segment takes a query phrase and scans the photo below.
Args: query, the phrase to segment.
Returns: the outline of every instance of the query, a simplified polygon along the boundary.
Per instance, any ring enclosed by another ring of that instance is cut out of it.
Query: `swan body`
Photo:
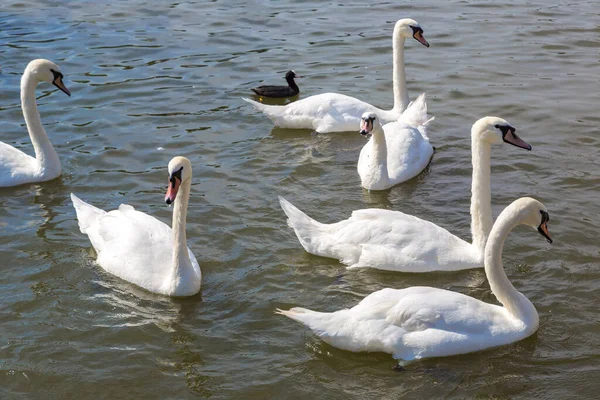
[[[433,155],[434,151],[426,132],[426,126],[433,119],[427,119],[427,108],[424,93],[407,108],[397,121],[390,122],[382,126],[376,113],[367,112],[362,115],[361,121],[360,134],[364,136],[371,134],[371,138],[361,150],[357,166],[362,186],[369,190],[384,190],[410,179],[419,174],[429,163]]]
[[[10,145],[0,141],[0,187],[9,187],[23,184],[47,181],[57,178],[61,173],[61,166],[58,156],[51,143],[42,124],[37,107],[35,95],[35,88],[39,82],[48,82],[53,84],[65,93],[70,96],[70,92],[63,83],[63,76],[58,66],[49,60],[38,59],[30,62],[27,66],[21,79],[21,103],[25,121],[35,152],[35,157],[30,156]]]
[[[463,354],[512,343],[528,337],[538,329],[539,317],[533,304],[510,283],[502,266],[501,255],[505,239],[510,231],[520,223],[534,227],[551,242],[547,229],[548,214],[543,204],[531,198],[522,198],[515,201],[502,212],[493,227],[485,248],[485,271],[492,291],[502,306],[486,303],[472,297],[446,290],[430,287],[411,287],[403,289],[382,289],[369,295],[353,308],[327,313],[296,307],[286,311],[280,310],[275,311],[299,322],[311,329],[316,335],[333,346],[350,351],[369,351],[386,352],[406,363],[419,359]]]
[[[485,117],[475,123],[471,131],[472,141],[473,171],[471,206],[473,244],[469,243],[455,236],[442,227],[416,217],[397,211],[378,209],[366,209],[354,211],[349,219],[330,224],[324,224],[313,220],[285,199],[279,197],[281,206],[288,218],[288,225],[293,228],[304,249],[311,254],[338,259],[350,268],[366,267],[403,272],[451,271],[483,267],[483,249],[493,222],[491,207],[490,182],[490,157],[492,144],[505,142],[530,150],[531,146],[517,136],[513,127],[505,120],[495,117]]]
[[[335,93],[326,93],[308,97],[283,106],[267,105],[248,99],[243,99],[254,106],[254,108],[263,113],[277,126],[282,128],[299,129],[312,129],[319,133],[354,131],[360,122],[361,115],[365,112],[375,112],[384,123],[397,120],[409,104],[404,67],[404,40],[411,37],[428,47],[430,46],[423,36],[423,30],[417,22],[411,19],[401,19],[395,25],[393,36],[393,51],[394,55],[393,74],[394,107],[390,110],[384,110],[349,96]]]
[[[118,209],[107,212],[84,202],[72,193],[71,198],[76,211],[81,232],[87,234],[97,254],[97,263],[108,272],[154,293],[170,296],[190,296],[199,292],[201,285],[201,272],[198,262],[186,243],[185,221],[191,183],[191,164],[185,157],[175,157],[169,164],[169,189],[165,200],[169,205],[174,201],[173,228],[153,217],[136,210],[132,206],[121,204]]]
[[[278,98],[291,97],[295,96],[299,94],[299,88],[295,82],[293,78],[300,78],[300,76],[296,75],[295,70],[291,70],[286,73],[285,78],[288,84],[287,86],[271,85],[265,85],[250,89],[258,95],[268,97]]]

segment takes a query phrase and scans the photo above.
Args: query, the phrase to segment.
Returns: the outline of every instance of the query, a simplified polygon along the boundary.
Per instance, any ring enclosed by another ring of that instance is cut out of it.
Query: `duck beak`
[[[415,39],[423,45],[427,47],[430,47],[429,43],[427,41],[424,37],[421,31],[417,31],[413,34],[413,38]]]
[[[543,236],[545,237],[548,243],[553,243],[553,241],[550,236],[548,230],[547,223],[549,220],[549,216],[547,212],[542,211],[542,221],[538,228],[538,232]]]
[[[169,181],[167,192],[165,196],[165,200],[166,204],[171,204],[175,201],[181,182],[181,180],[174,176],[172,176]]]
[[[505,135],[504,133],[503,139],[505,142],[513,145],[527,150],[531,150],[532,146],[518,137],[515,132],[515,128],[508,128]]]
[[[69,96],[71,96],[71,94],[69,90],[64,84],[61,76],[57,76],[52,83],[58,88],[62,91]]]

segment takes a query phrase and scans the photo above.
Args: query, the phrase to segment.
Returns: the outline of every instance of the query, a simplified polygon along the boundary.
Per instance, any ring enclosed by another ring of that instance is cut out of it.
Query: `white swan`
[[[513,127],[505,120],[495,117],[486,117],[477,121],[471,129],[473,171],[471,205],[471,227],[473,238],[473,244],[468,243],[435,224],[401,212],[381,209],[366,209],[354,211],[349,219],[331,224],[322,224],[312,219],[280,196],[280,204],[288,218],[288,223],[294,230],[301,244],[307,252],[320,256],[336,258],[351,268],[366,267],[406,272],[450,271],[482,267],[483,263],[483,250],[493,222],[491,207],[490,180],[490,156],[492,144],[506,142],[531,151],[531,147],[517,136]]]
[[[424,358],[447,356],[472,352],[516,342],[529,336],[537,330],[539,322],[538,314],[533,304],[509,282],[502,265],[502,251],[506,237],[513,228],[520,224],[533,226],[551,243],[547,228],[549,217],[544,205],[532,198],[520,198],[508,206],[499,216],[493,227],[485,247],[485,271],[492,291],[503,307],[483,302],[475,298],[451,291],[430,287],[411,287],[404,289],[383,289],[370,294],[354,307],[330,313],[319,312],[297,307],[287,311],[279,310],[275,311],[307,326],[322,339],[333,346],[350,351],[373,351],[391,353],[395,359],[404,360],[402,364]]]
[[[21,79],[21,101],[22,109],[27,128],[33,145],[36,157],[32,157],[10,145],[0,141],[0,187],[7,187],[30,183],[47,181],[57,178],[61,173],[61,167],[59,159],[42,125],[36,102],[35,89],[40,81],[51,83],[70,96],[70,92],[63,82],[63,76],[58,66],[49,60],[41,59],[35,59],[28,64]]]
[[[432,119],[427,120],[427,108],[423,93],[416,101],[412,103],[400,117],[398,121],[388,123],[382,126],[375,112],[367,112],[362,115],[360,127],[360,134],[364,136],[372,135],[370,139],[361,150],[357,166],[358,173],[363,187],[369,190],[384,190],[410,179],[419,174],[429,163],[433,155],[434,150],[426,133],[426,126]]]
[[[170,296],[190,296],[199,292],[201,284],[201,273],[199,264],[186,243],[186,216],[191,184],[192,170],[190,161],[183,157],[174,157],[168,165],[169,184],[165,199],[167,204],[174,203],[172,228],[155,218],[136,210],[132,206],[121,204],[117,210],[107,212],[84,202],[71,193],[71,198],[76,211],[81,232],[87,234],[97,254],[97,263],[107,271],[123,279],[154,293]]]
[[[277,126],[282,128],[301,129],[312,129],[319,133],[354,131],[359,123],[361,114],[368,111],[376,112],[383,122],[396,121],[409,104],[404,67],[404,43],[406,38],[412,37],[429,48],[428,43],[423,36],[423,30],[417,22],[411,19],[400,19],[395,25],[393,36],[393,79],[394,107],[390,110],[384,110],[349,96],[335,93],[324,93],[296,101],[284,106],[267,105],[245,98],[243,99],[265,114]]]

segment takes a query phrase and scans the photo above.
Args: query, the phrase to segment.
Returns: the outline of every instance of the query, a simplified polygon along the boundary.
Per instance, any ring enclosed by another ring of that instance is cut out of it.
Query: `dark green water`
[[[329,398],[596,398],[600,386],[599,252],[600,120],[599,12],[595,2],[501,2],[478,4],[468,1],[380,2],[230,2],[58,1],[6,0],[0,4],[0,139],[32,153],[19,104],[19,79],[29,60],[42,57],[58,62],[73,96],[68,98],[48,84],[38,87],[40,114],[63,165],[63,177],[50,182],[0,190],[0,398],[56,398]],[[327,312],[354,305],[367,294],[380,288],[425,285],[454,290],[494,303],[482,269],[446,274],[401,274],[370,270],[347,271],[338,261],[307,255],[286,223],[276,197],[281,194],[319,221],[332,222],[349,216],[352,210],[368,207],[398,209],[427,219],[469,239],[470,159],[470,125],[485,114],[505,117],[534,148],[530,153],[508,146],[493,147],[492,188],[495,214],[517,197],[529,195],[543,201],[551,213],[552,246],[525,227],[515,230],[505,246],[504,263],[511,281],[536,305],[541,319],[537,334],[513,345],[468,355],[423,361],[398,374],[390,355],[345,352],[325,344],[295,322],[273,314],[275,308],[299,305]],[[255,85],[278,82],[291,67],[300,75],[301,96],[333,91],[352,95],[383,107],[391,107],[391,33],[396,19],[411,17],[422,23],[430,49],[407,41],[407,74],[411,99],[426,91],[430,113],[437,116],[429,135],[437,151],[429,168],[416,179],[385,192],[369,193],[361,189],[355,163],[365,140],[356,132],[311,137],[308,131],[279,130],[240,99]],[[188,219],[188,243],[200,263],[204,277],[201,296],[175,300],[148,293],[103,272],[96,264],[88,239],[79,232],[68,194],[72,191],[96,206],[111,210],[124,202],[170,223],[171,211],[162,202],[167,181],[166,164],[175,155],[186,155],[195,167]]]

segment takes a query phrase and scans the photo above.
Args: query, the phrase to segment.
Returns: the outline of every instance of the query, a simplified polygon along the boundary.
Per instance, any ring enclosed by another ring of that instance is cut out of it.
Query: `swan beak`
[[[171,204],[175,201],[177,194],[179,188],[181,183],[181,180],[174,176],[173,175],[170,179],[166,195],[165,196],[165,200],[166,204]]]
[[[413,38],[415,39],[423,45],[427,47],[430,47],[429,43],[427,41],[424,37],[422,31],[418,30],[413,34]]]
[[[518,137],[515,132],[515,128],[511,128],[513,127],[507,129],[505,134],[503,135],[503,139],[505,142],[513,145],[527,150],[531,150],[532,146]]]
[[[542,217],[542,221],[538,228],[538,232],[543,236],[545,237],[548,243],[553,243],[553,241],[550,236],[548,230],[547,223],[549,220],[549,215],[546,211],[541,211]]]
[[[366,136],[372,131],[373,125],[372,126],[373,121],[369,118],[362,118],[361,121],[360,132],[359,132],[362,136]]]
[[[62,80],[62,75],[61,77],[60,75],[56,77],[52,83],[58,88],[62,91],[69,96],[71,96],[71,92],[69,90],[64,84]]]

